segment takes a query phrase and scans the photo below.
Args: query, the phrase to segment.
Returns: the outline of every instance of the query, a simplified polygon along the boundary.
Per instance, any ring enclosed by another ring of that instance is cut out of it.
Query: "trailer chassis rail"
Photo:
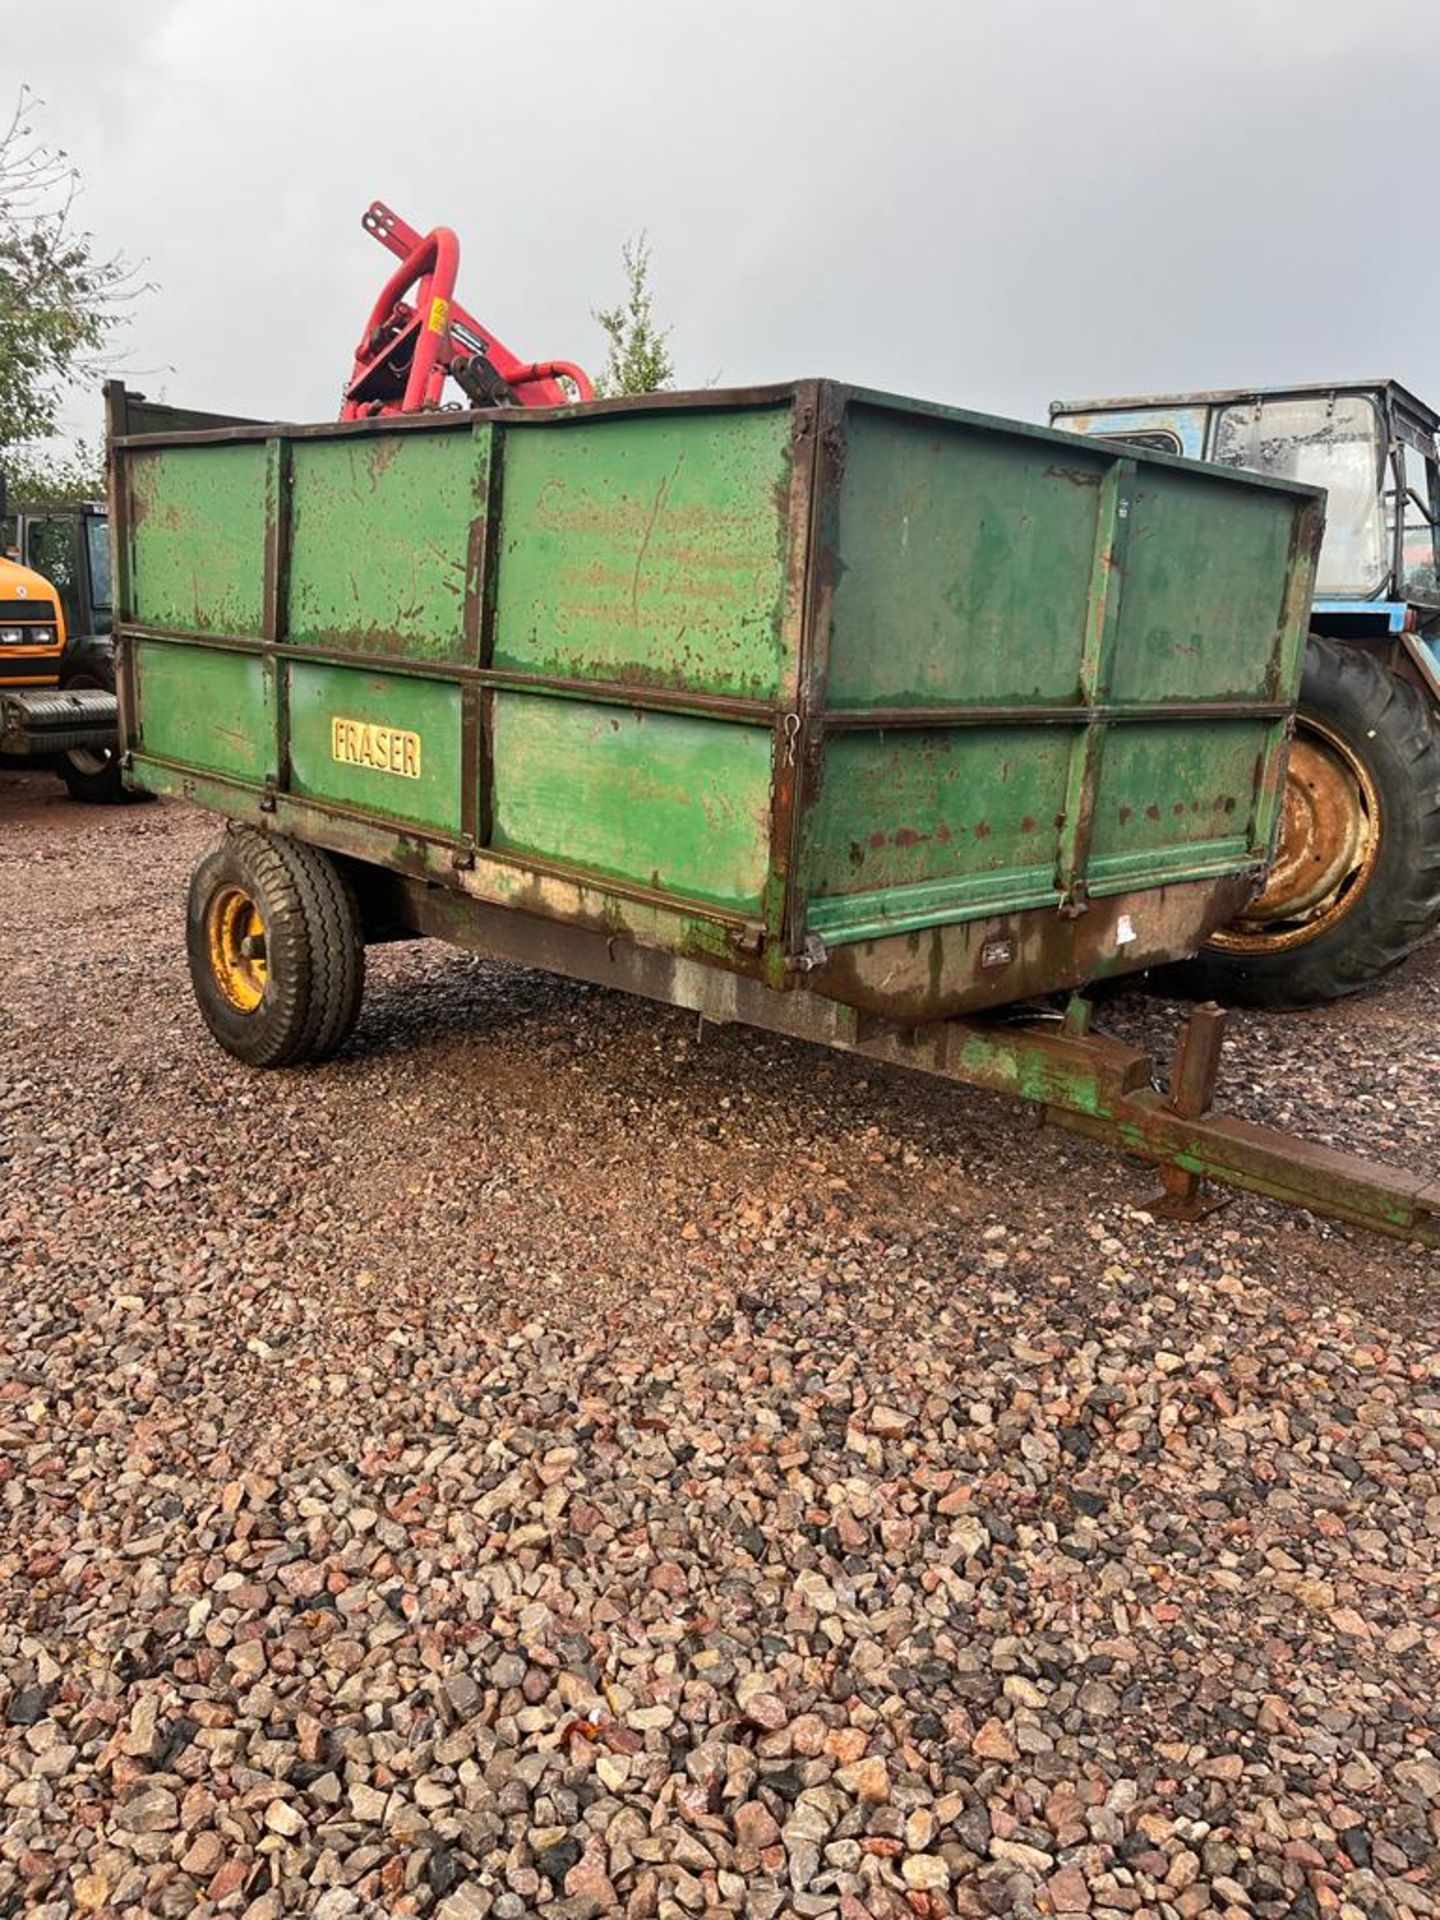
[[[450,887],[371,870],[384,889],[383,916],[397,931],[431,935],[489,954],[692,1011],[714,1024],[743,1024],[1033,1103],[1045,1121],[1150,1162],[1160,1170],[1164,1189],[1147,1207],[1161,1217],[1196,1219],[1219,1203],[1212,1186],[1242,1190],[1388,1236],[1440,1247],[1440,1182],[1426,1174],[1374,1161],[1223,1113],[1214,1104],[1227,1015],[1214,1003],[1195,1006],[1184,1020],[1166,1086],[1148,1053],[1092,1029],[1090,1002],[1077,993],[1062,1015],[947,1019],[909,1028],[888,1024],[808,989],[777,990],[715,966],[489,903]]]

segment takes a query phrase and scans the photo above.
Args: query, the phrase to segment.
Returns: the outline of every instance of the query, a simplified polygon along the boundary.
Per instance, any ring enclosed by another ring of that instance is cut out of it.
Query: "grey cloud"
[[[686,378],[747,381],[816,371],[1033,418],[1053,395],[1390,371],[1440,398],[1425,139],[1440,78],[1440,18],[1431,0],[1088,0],[767,0],[514,0],[410,18],[392,2],[132,0],[123,8],[56,0],[6,20],[7,69],[46,95],[48,130],[84,167],[87,217],[105,242],[146,258],[161,289],[138,310],[126,354],[177,401],[294,417],[328,416],[386,260],[357,226],[369,198],[385,197],[417,224],[451,223],[463,238],[462,297],[523,352],[600,358],[590,308],[615,294],[620,240],[645,226],[653,238],[658,298]]]

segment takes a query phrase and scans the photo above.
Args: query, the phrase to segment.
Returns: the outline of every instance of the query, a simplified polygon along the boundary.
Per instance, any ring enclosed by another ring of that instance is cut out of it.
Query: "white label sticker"
[[[1116,930],[1116,942],[1119,947],[1133,942],[1137,938],[1136,931],[1130,916],[1123,913],[1119,917]]]

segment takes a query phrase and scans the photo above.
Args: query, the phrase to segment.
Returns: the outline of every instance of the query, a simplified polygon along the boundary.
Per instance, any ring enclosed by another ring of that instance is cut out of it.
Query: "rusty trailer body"
[[[134,778],[473,896],[821,993],[890,1017],[935,1018],[1049,992],[1188,953],[1250,896],[1270,848],[1321,518],[1320,497],[1294,488],[840,387],[817,384],[543,412],[445,414],[299,430],[249,427],[115,439],[127,740]]]
[[[493,410],[297,428],[155,414],[116,386],[108,397],[123,744],[134,784],[201,802],[272,841],[323,852],[368,939],[427,932],[700,1010],[871,1052],[930,1050],[952,1075],[1034,1094],[1040,1083],[976,1053],[1014,1043],[962,1017],[1178,958],[1236,915],[1262,879],[1274,834],[1324,509],[1317,491],[828,383],[808,383],[545,410]],[[192,921],[192,967],[224,988],[211,1024],[233,1051],[272,997],[280,947],[259,895],[227,867],[209,920]],[[274,1060],[331,1050],[346,1025],[349,985]],[[1090,1079],[1089,1120],[1137,1090],[1129,1071]],[[1094,1047],[1074,1013],[1064,1048]]]

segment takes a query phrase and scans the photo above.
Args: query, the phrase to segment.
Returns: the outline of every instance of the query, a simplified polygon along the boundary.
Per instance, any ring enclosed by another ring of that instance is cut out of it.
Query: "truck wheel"
[[[349,882],[327,854],[288,838],[241,826],[229,831],[196,867],[188,896],[187,947],[192,984],[201,1013],[212,1034],[232,1055],[253,1066],[276,1067],[323,1059],[337,1050],[353,1028],[363,995],[364,938],[358,907]]]
[[[1421,694],[1365,650],[1312,635],[1307,652],[1296,730],[1291,749],[1277,858],[1266,886],[1243,916],[1168,976],[1183,991],[1234,1003],[1282,1010],[1334,999],[1365,989],[1402,960],[1440,921],[1440,740]]]
[[[129,793],[123,786],[118,750],[103,748],[75,748],[61,755],[54,764],[72,799],[93,804],[119,804],[150,796]],[[82,641],[65,656],[60,684],[63,690],[97,688],[113,693],[117,690],[112,650],[102,640],[90,639]]]

